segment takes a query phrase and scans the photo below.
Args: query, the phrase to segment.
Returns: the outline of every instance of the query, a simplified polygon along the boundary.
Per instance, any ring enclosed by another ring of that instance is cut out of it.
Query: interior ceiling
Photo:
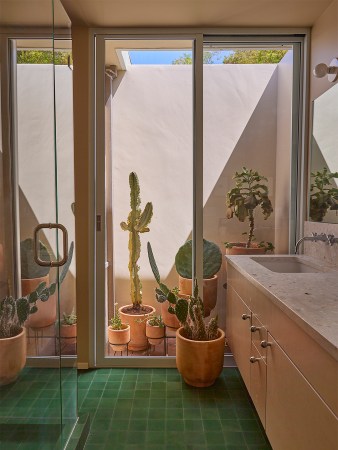
[[[55,25],[59,27],[70,27],[69,17],[74,25],[84,25],[92,27],[215,27],[310,27],[333,0],[55,0]],[[0,0],[0,26],[52,26],[52,0]],[[62,9],[61,2],[66,11]]]

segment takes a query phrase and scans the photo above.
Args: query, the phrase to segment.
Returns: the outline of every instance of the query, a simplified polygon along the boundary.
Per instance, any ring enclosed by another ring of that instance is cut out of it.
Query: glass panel
[[[174,315],[168,313],[168,303],[157,303],[155,295],[156,282],[149,263],[147,245],[149,240],[163,282],[171,289],[180,285],[175,265],[175,257],[178,250],[187,240],[191,239],[193,220],[193,95],[192,40],[107,40],[105,48],[106,80],[105,112],[106,138],[106,172],[105,176],[106,196],[106,315],[101,319],[106,329],[114,315],[114,303],[117,303],[115,314],[118,308],[124,308],[120,314],[122,321],[131,325],[130,344],[117,346],[117,332],[110,328],[105,340],[106,357],[128,356],[133,357],[175,355],[175,329],[179,324]],[[142,293],[142,302],[148,309],[140,313],[152,312],[157,315],[161,314],[167,327],[158,331],[166,334],[166,340],[159,337],[147,339],[146,333],[154,332],[154,327],[146,329],[146,317],[130,315],[136,311],[126,306],[138,302]],[[130,182],[134,186],[133,172],[137,174],[140,188],[140,211],[131,214]],[[129,232],[139,218],[139,214],[147,208],[147,201],[152,203],[153,215],[149,224],[145,221],[141,228],[134,228],[135,234]],[[141,245],[140,257],[136,247],[135,256],[131,250],[139,237]],[[140,340],[136,342],[138,329],[140,329]]]
[[[220,251],[208,252],[205,265],[204,301],[209,303],[208,309],[213,317],[217,312],[220,326],[224,330],[226,266],[224,254],[264,253],[274,246],[276,253],[288,253],[290,192],[292,92],[293,62],[292,47],[242,47],[206,44],[204,54],[204,176],[203,180],[204,200],[204,238],[216,244]],[[221,252],[223,261],[221,268],[216,263]],[[217,274],[218,280],[212,279]]]

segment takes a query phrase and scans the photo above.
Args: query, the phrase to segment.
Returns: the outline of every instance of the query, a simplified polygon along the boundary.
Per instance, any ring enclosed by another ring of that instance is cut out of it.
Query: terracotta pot
[[[218,278],[216,274],[212,278],[208,279],[203,279],[203,298],[205,318],[209,316],[211,311],[215,308],[217,301],[217,292]],[[179,289],[180,293],[187,295],[192,295],[192,280],[179,276]]]
[[[167,327],[177,329],[180,327],[180,323],[175,315],[168,312],[168,308],[170,304],[168,301],[163,302],[165,303],[161,303],[161,313],[162,319],[164,323]]]
[[[122,325],[122,329],[120,330],[114,330],[110,325],[108,328],[108,340],[110,345],[114,351],[118,351],[120,352],[126,349],[126,344],[128,344],[130,340],[130,326],[127,324],[123,323]]]
[[[8,384],[14,382],[25,365],[26,361],[26,331],[24,327],[20,334],[14,337],[8,338],[0,339],[0,386]]]
[[[127,307],[123,306],[119,308],[120,317],[122,322],[130,325],[130,337],[129,350],[134,351],[139,351],[147,349],[148,343],[146,335],[146,322],[144,319],[149,316],[155,312],[155,308],[148,305],[143,305],[152,308],[150,312],[146,314],[140,314],[134,315],[126,313],[125,314],[122,310]],[[142,322],[138,322],[141,318]],[[127,305],[128,306],[133,306],[131,305]]]
[[[43,328],[51,325],[55,323],[57,314],[56,301],[56,292],[45,302],[38,300],[36,304],[38,311],[30,316],[25,323],[25,327],[36,328]],[[22,279],[21,281],[22,295],[25,296],[29,294],[35,290],[41,282],[46,282],[47,287],[49,284],[49,274],[44,277],[31,279]]]
[[[183,326],[176,331],[176,362],[177,368],[186,383],[195,387],[204,387],[211,386],[215,381],[222,371],[224,358],[225,338],[225,334],[223,330],[219,329],[219,337],[211,341],[199,341],[189,340],[182,336]]]
[[[70,325],[62,324],[61,322],[60,331],[60,335],[61,339],[65,339],[65,344],[74,344],[76,343],[77,331],[77,324],[75,323]]]
[[[248,248],[246,248],[246,243],[230,243],[234,246],[230,248],[226,248],[226,255],[250,255],[265,254],[265,248],[259,247],[258,248],[257,244],[252,244],[252,247]]]
[[[149,321],[147,321],[146,324],[146,337],[148,338],[148,342],[152,345],[158,345],[162,343],[164,338],[165,328],[163,327],[149,325]]]

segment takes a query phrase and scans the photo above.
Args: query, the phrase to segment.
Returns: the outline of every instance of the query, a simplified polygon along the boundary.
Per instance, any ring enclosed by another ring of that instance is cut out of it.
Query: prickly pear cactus
[[[128,266],[130,274],[131,298],[134,307],[138,309],[142,302],[142,285],[139,276],[139,267],[137,263],[140,257],[141,248],[140,233],[150,232],[148,226],[151,220],[153,213],[153,207],[151,202],[147,203],[143,211],[140,208],[141,201],[140,196],[140,188],[138,178],[136,172],[131,172],[129,176],[130,194],[130,202],[131,210],[128,216],[127,222],[121,222],[120,227],[121,225],[122,230],[129,232],[129,242],[128,246],[129,250],[129,262]]]
[[[33,239],[29,238],[20,243],[21,274],[21,279],[29,279],[40,278],[45,276],[50,272],[50,267],[44,267],[40,266],[35,262],[34,258]],[[43,243],[39,242],[40,252],[40,256],[42,260],[50,262],[50,256],[47,249]]]
[[[220,269],[222,262],[222,254],[218,246],[214,243],[203,239],[203,278],[208,279],[212,278]],[[175,259],[175,263],[176,269],[180,276],[185,278],[192,279],[192,241],[190,240],[180,247],[176,255]]]

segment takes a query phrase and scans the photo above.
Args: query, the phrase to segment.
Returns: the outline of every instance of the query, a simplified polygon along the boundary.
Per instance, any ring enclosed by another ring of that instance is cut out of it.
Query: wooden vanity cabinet
[[[266,432],[274,450],[338,450],[338,432],[337,419],[278,344],[270,335],[269,337],[271,344],[268,348],[267,367],[266,424]]]
[[[338,450],[338,423],[336,415],[338,394],[337,361],[329,354],[266,296],[237,270],[228,263],[228,290],[226,304],[226,336],[234,357],[267,435],[274,450]],[[242,319],[242,314],[246,314],[247,320]]]

